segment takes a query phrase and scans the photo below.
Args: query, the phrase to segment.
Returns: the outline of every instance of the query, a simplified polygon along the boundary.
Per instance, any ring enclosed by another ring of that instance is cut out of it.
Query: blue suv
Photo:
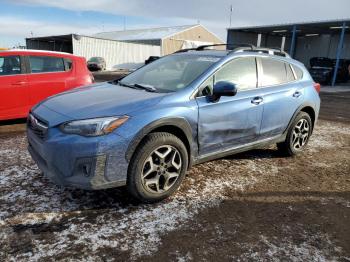
[[[131,194],[138,199],[145,202],[154,202],[166,198],[177,190],[185,176],[186,170],[193,165],[232,154],[275,143],[280,151],[287,155],[297,154],[305,148],[317,120],[320,106],[319,85],[314,82],[304,65],[290,58],[288,54],[279,50],[251,47],[242,47],[231,50],[208,50],[206,45],[194,50],[187,50],[167,56],[141,68],[118,81],[95,84],[54,96],[42,102],[33,108],[28,119],[27,135],[29,144],[29,151],[42,172],[56,183],[64,186],[95,190],[122,186],[126,186]]]

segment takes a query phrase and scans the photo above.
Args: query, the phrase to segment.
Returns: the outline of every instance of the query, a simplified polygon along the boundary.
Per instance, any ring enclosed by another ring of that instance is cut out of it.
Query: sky
[[[0,47],[11,47],[25,44],[25,37],[54,35],[75,33],[86,35],[91,35],[97,32],[144,28],[195,24],[200,23],[224,40],[226,40],[226,30],[230,25],[230,6],[233,5],[232,20],[232,27],[243,26],[277,24],[286,23],[350,18],[350,0],[235,0],[72,0],[0,0]]]

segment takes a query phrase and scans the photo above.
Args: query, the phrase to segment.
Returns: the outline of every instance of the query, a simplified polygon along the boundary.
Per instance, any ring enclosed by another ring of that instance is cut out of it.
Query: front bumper
[[[126,185],[128,165],[125,157],[125,153],[127,149],[128,142],[120,136],[113,133],[105,136],[97,137],[84,137],[76,135],[70,135],[64,134],[57,128],[50,128],[45,139],[41,138],[29,128],[27,129],[28,145],[28,149],[32,157],[40,169],[50,180],[59,185],[90,190],[103,189],[117,187]]]

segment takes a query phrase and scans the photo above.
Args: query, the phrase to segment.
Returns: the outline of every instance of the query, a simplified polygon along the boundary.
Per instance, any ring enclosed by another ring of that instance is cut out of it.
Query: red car
[[[84,85],[91,84],[94,80],[92,75],[87,68],[85,58],[66,53],[30,50],[10,50],[6,51],[0,51],[0,120],[7,120],[27,117],[29,111],[35,104],[52,95]]]

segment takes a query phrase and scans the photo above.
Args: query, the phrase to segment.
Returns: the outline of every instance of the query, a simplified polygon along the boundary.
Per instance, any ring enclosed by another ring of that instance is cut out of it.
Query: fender
[[[304,103],[300,105],[294,113],[288,125],[284,131],[283,134],[286,135],[290,127],[294,121],[297,115],[302,109],[306,107],[310,107],[314,110],[315,114],[314,124],[315,122],[316,124],[317,117],[316,113],[317,111],[315,109],[314,105],[308,102],[304,102]],[[314,127],[314,125],[312,128],[312,132]]]
[[[127,150],[126,155],[126,160],[129,162],[131,158],[137,147],[144,137],[153,131],[164,126],[173,126],[179,128],[186,135],[187,141],[189,146],[189,166],[191,166],[193,162],[193,153],[196,152],[197,145],[193,143],[193,138],[191,125],[189,123],[185,118],[181,117],[169,117],[163,118],[150,123],[141,129],[136,135],[130,143]],[[186,144],[185,145],[187,148]]]

